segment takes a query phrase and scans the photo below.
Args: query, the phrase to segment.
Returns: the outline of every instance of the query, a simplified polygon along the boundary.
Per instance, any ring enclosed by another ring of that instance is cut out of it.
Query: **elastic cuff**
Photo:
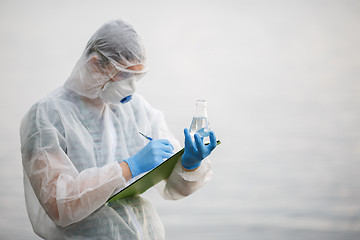
[[[186,168],[182,165],[183,170],[187,172],[192,172],[196,170],[200,167],[200,165],[197,167],[193,169],[188,169]]]
[[[189,171],[193,171],[197,169],[201,164],[201,161],[197,164],[190,167],[187,167],[183,165],[182,161],[181,160],[181,164],[184,169],[184,170]]]

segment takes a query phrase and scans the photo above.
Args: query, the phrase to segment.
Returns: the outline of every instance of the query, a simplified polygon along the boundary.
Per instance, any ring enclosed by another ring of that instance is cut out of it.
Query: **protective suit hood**
[[[80,95],[93,99],[98,97],[101,89],[120,69],[126,69],[127,67],[140,64],[145,66],[145,50],[140,37],[132,26],[124,21],[120,19],[118,20],[113,20],[106,23],[97,30],[88,42],[84,51],[75,66],[70,76],[64,85],[65,88],[73,91]],[[146,71],[134,71],[134,73],[143,73]]]

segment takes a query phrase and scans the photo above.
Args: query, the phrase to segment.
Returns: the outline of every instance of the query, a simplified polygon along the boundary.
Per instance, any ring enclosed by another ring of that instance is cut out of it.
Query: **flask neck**
[[[204,100],[197,100],[196,104],[196,108],[194,116],[196,118],[208,118],[206,106],[206,101]]]

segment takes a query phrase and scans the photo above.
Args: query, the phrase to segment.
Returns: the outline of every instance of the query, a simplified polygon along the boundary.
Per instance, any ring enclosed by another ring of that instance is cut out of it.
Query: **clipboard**
[[[107,201],[107,203],[118,200],[123,198],[135,196],[143,193],[150,188],[159,182],[169,177],[179,159],[180,159],[184,152],[184,148],[183,148],[171,157],[166,160],[156,167],[148,172],[140,178],[111,197]],[[218,139],[217,144],[218,145],[221,143]]]

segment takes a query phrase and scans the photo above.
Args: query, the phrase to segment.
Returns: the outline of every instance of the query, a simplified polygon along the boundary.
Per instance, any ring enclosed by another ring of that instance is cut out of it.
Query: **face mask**
[[[108,103],[117,104],[129,102],[132,98],[132,95],[135,91],[135,83],[136,79],[135,77],[131,77],[131,78],[124,80],[114,82],[112,81],[107,82],[104,86],[99,92],[99,96],[104,102]]]

